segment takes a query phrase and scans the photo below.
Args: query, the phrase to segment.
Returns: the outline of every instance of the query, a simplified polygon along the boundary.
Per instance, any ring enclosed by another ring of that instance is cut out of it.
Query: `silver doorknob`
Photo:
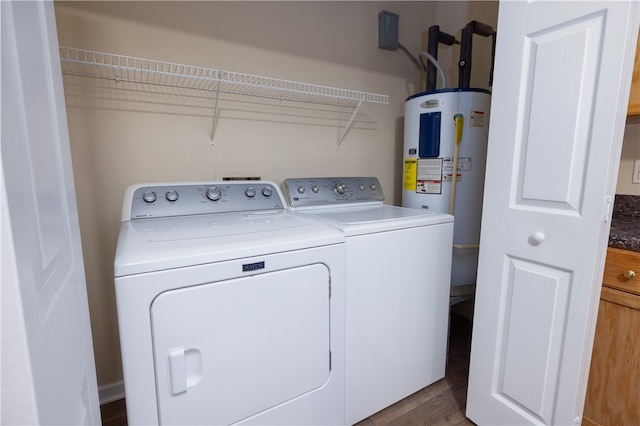
[[[528,240],[530,245],[536,246],[543,242],[545,239],[545,235],[541,232],[537,231],[532,234],[531,235]]]

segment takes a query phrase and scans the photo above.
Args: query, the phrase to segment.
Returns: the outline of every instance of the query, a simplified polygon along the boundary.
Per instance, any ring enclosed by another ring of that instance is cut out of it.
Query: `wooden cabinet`
[[[640,32],[636,49],[633,72],[632,77],[631,89],[628,108],[628,115],[640,115]]]
[[[590,372],[582,424],[586,426],[640,425],[640,252],[609,248],[608,252],[597,322]],[[635,271],[635,277],[626,278],[632,274],[626,271]]]
[[[607,256],[603,280],[604,286],[631,293],[636,295],[640,295],[640,252],[609,247],[607,251]],[[636,277],[629,277],[630,273],[635,273]]]

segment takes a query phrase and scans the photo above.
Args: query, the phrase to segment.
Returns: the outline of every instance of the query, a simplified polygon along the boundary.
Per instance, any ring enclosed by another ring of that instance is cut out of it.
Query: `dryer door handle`
[[[197,385],[202,379],[202,356],[200,350],[193,348],[186,349],[182,346],[171,349],[167,352],[168,362],[170,394],[177,395],[187,392],[187,388]]]
[[[170,390],[172,395],[178,395],[187,391],[187,378],[186,369],[185,352],[184,347],[171,349],[168,353],[168,361],[170,384]]]

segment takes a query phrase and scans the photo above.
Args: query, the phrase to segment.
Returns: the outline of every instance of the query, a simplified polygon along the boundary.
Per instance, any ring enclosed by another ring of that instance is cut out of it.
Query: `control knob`
[[[270,187],[264,187],[261,192],[266,197],[270,197],[272,194],[272,188]]]
[[[320,189],[318,185],[312,185],[311,189],[313,193],[318,193]]]
[[[338,182],[334,184],[334,189],[339,195],[343,195],[347,192],[346,191],[347,188],[345,184],[341,182]]]
[[[297,187],[297,192],[300,194],[304,194],[305,190],[305,187],[301,185]]]
[[[250,187],[245,190],[245,195],[250,198],[251,198],[255,197],[256,193],[255,189],[252,187]]]
[[[169,201],[172,202],[176,201],[179,197],[179,196],[178,192],[174,190],[170,190],[165,194],[165,198]]]
[[[372,184],[371,183],[370,188],[373,191],[377,191],[378,189],[378,185],[376,184]]]
[[[147,203],[151,203],[155,201],[156,201],[157,197],[156,193],[152,191],[145,191],[143,195],[143,200]]]
[[[216,201],[220,200],[222,196],[221,192],[217,186],[212,186],[207,189],[206,193],[206,197],[212,201]]]

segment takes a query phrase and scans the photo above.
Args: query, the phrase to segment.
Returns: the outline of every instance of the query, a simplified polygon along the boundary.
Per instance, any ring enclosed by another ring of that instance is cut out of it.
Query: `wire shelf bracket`
[[[59,46],[63,74],[112,80],[168,87],[192,89],[215,92],[215,104],[210,142],[214,146],[220,110],[220,93],[226,93],[272,99],[282,101],[291,101],[345,108],[353,108],[353,114],[338,136],[337,147],[342,143],[363,103],[389,104],[388,95],[377,94],[286,80],[167,62],[61,46]]]
[[[219,102],[220,88],[220,84],[218,83],[216,91],[216,96],[214,114],[211,135],[210,140],[210,144],[212,147],[215,146],[215,138],[217,127],[218,120],[219,116]]]
[[[338,139],[336,146],[338,150],[344,138],[351,127],[356,116],[362,105],[363,101],[362,98],[358,103],[345,127],[342,131]]]

